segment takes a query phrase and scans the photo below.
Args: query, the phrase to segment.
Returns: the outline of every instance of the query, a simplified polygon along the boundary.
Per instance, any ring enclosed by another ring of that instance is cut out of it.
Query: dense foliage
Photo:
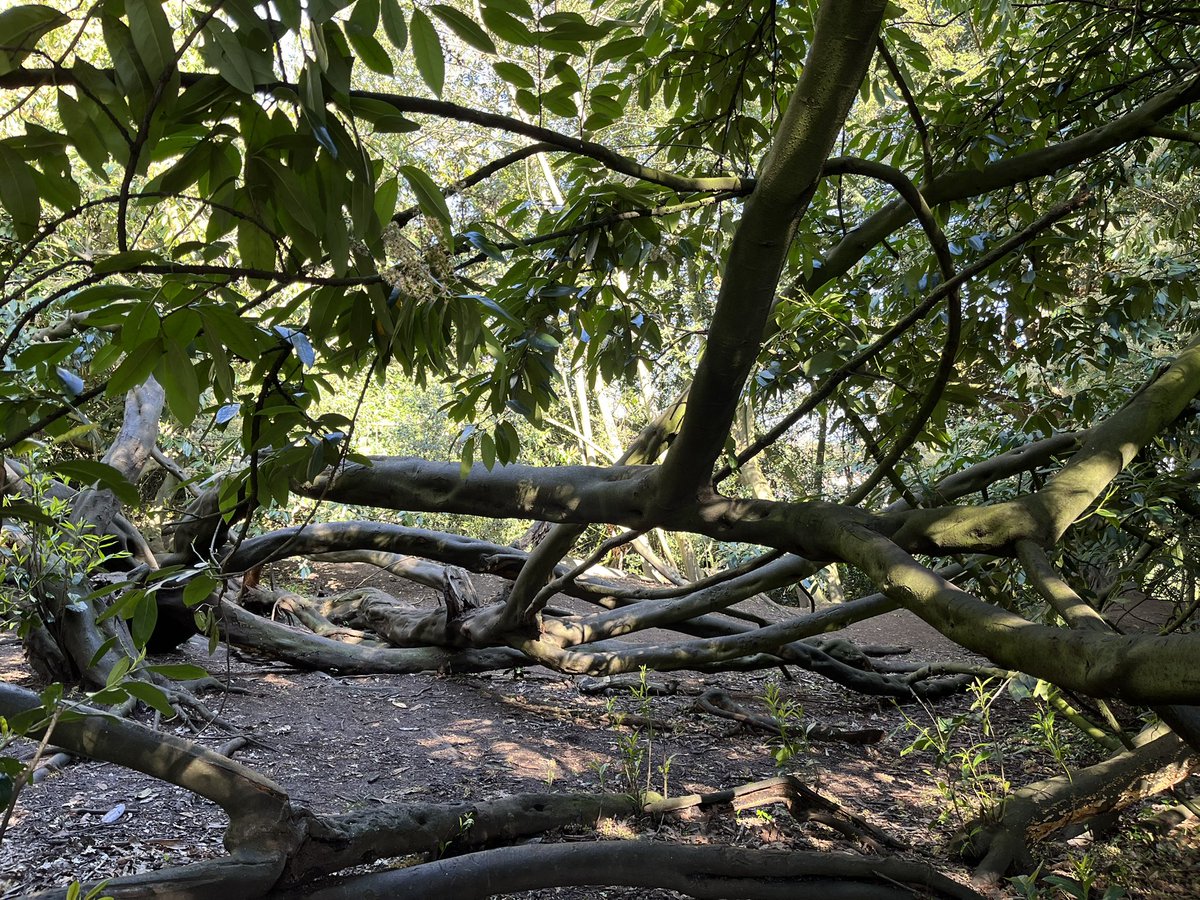
[[[794,663],[861,689],[909,699],[963,687],[964,680],[924,672],[907,680],[804,640],[829,626],[801,615],[761,629],[709,616],[745,596],[792,585],[835,563],[864,597],[837,614],[839,625],[902,605],[1002,669],[1084,694],[1145,705],[1197,749],[1194,529],[1200,351],[1195,342],[1198,134],[1189,123],[1200,93],[1198,13],[1165,0],[1090,2],[605,2],[301,0],[107,0],[76,6],[65,1],[0,10],[0,448],[5,451],[6,564],[26,603],[25,635],[45,634],[65,659],[47,669],[97,686],[161,676],[138,655],[170,603],[215,629],[221,610],[231,639],[327,669],[493,668],[535,662],[573,673]],[[389,647],[378,656],[322,638],[299,648],[248,610],[246,574],[279,557],[331,551],[432,559],[404,571],[446,589],[445,609],[370,619]],[[663,578],[680,584],[629,615],[562,616],[546,607],[553,593],[645,601],[568,563],[582,535],[603,552],[629,542]],[[512,587],[490,605],[454,593],[457,575],[441,564],[509,577]],[[88,560],[30,571],[28,545],[51,533],[65,560],[73,543],[89,547]],[[713,640],[639,649],[610,640],[656,624]],[[329,502],[389,510],[395,519],[315,525]],[[1158,603],[1152,635],[1123,621],[1132,596]],[[1169,734],[1152,744],[1158,769],[1186,754]],[[152,456],[174,480],[135,492]],[[998,839],[984,865],[1001,872],[1019,853]],[[521,521],[486,534],[462,515]],[[136,685],[129,694],[170,711],[165,695]],[[495,544],[539,520],[518,551]],[[128,583],[103,582],[110,568],[130,570]]]

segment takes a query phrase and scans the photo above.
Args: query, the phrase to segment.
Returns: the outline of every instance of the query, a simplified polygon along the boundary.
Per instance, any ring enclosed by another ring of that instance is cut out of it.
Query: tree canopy
[[[860,691],[909,700],[959,690],[975,673],[886,673],[817,636],[902,606],[1007,674],[1081,696],[1144,707],[1150,731],[1134,767],[1200,751],[1194,552],[1200,352],[1194,327],[1200,30],[1195,9],[1170,2],[701,2],[300,0],[100,1],[7,6],[0,15],[0,438],[5,457],[5,579],[32,658],[55,680],[83,682],[95,704],[143,701],[169,711],[197,702],[146,661],[144,648],[205,630],[306,666],[346,671],[470,670],[539,664],[572,674],[799,665]],[[164,882],[200,897],[210,878],[236,878],[254,896],[383,853],[372,822],[339,848],[262,777],[187,745],[86,715],[54,733],[67,748],[144,768],[213,798],[231,812],[230,862]],[[363,599],[353,615],[378,645],[358,646],[322,636],[316,607],[300,632],[256,615],[256,567],[288,557],[337,553],[391,567],[445,589],[445,606],[421,613]],[[401,456],[363,452],[360,415],[372,386],[401,383],[438,398],[458,438]],[[861,596],[769,624],[720,615],[738,600],[812,579],[839,570]],[[547,524],[514,547],[371,513],[457,515]],[[676,584],[631,589],[595,566],[629,543]],[[1021,856],[1027,822],[999,822],[982,870],[995,877]],[[161,536],[137,487],[156,464],[172,473]],[[1117,613],[1131,589],[1163,607],[1153,630],[1127,628]],[[6,687],[0,711],[38,730],[51,705]],[[462,570],[510,579],[501,596],[481,601]],[[656,626],[679,632],[676,644],[633,644],[619,637]],[[578,457],[555,448],[543,429],[562,426],[580,440]],[[148,748],[157,740],[200,772],[181,776]],[[553,608],[558,593],[600,604],[586,615]],[[196,449],[185,468],[162,451],[170,440]],[[842,472],[824,458],[836,435],[849,450]],[[717,565],[682,565],[703,538]]]

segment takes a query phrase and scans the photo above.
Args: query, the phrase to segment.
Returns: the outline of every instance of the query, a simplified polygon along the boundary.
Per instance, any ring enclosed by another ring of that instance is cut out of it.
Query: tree
[[[902,606],[997,666],[1084,696],[1150,707],[1164,724],[1068,792],[1112,805],[1149,771],[1185,773],[1200,740],[1194,574],[1189,563],[1200,350],[1193,337],[1194,208],[1169,196],[1191,189],[1198,137],[1186,124],[1200,93],[1194,13],[1165,3],[821,3],[529,5],[522,0],[402,8],[395,0],[163,3],[109,0],[69,14],[33,4],[0,12],[0,88],[6,92],[0,197],[5,213],[2,391],[7,515],[17,547],[54,523],[35,501],[57,492],[71,510],[55,546],[103,538],[83,565],[53,560],[29,580],[28,648],[44,669],[100,689],[95,704],[129,697],[185,709],[200,702],[143,662],[139,644],[176,637],[195,607],[225,636],[303,665],[351,671],[500,668],[534,662],[572,673],[796,664],[858,689],[908,699],[959,689],[972,675],[886,674],[816,634]],[[229,859],[141,879],[187,896],[265,894],[366,859],[437,845],[462,810],[407,807],[350,822],[300,812],[266,779],[196,746],[86,712],[53,720],[56,744],[153,773],[216,800],[230,813]],[[408,553],[429,559],[410,574],[446,587],[445,608],[416,615],[378,597],[348,598],[336,613],[382,637],[388,647],[351,646],[318,634],[334,607],[313,605],[305,633],[256,616],[246,572],[287,556],[337,552],[389,565]],[[521,466],[516,416],[541,424],[565,369],[581,367],[593,384],[632,380],[656,358],[660,408],[614,464]],[[331,379],[396,374],[453,386],[449,415],[466,425],[458,461],[363,457],[354,452],[354,417],[319,412]],[[239,433],[242,461],[191,502],[157,552],[126,513],[163,430],[203,423]],[[486,514],[551,523],[529,553],[455,535],[362,520],[252,533],[256,513],[294,497],[414,512]],[[678,588],[633,589],[587,572],[605,552],[655,528],[763,548],[759,558]],[[791,428],[811,417],[853,429],[872,463],[830,500],[810,497],[811,481],[745,497],[730,477],[787,446]],[[700,853],[702,863],[629,847],[576,852],[589,877],[604,878],[615,854],[648,882],[716,869],[797,878],[871,878],[867,866]],[[861,573],[879,593],[764,627],[714,615],[739,599],[810,576],[831,562]],[[614,798],[518,798],[476,810],[472,840],[483,844],[591,816]],[[1130,580],[1182,599],[1164,634],[1121,633],[1106,606]],[[993,830],[981,873],[997,878],[1020,856],[1031,824],[1061,819],[1061,808],[1032,800]],[[101,462],[36,455],[102,429],[85,416],[125,395],[124,418]],[[463,878],[527,870],[537,850],[463,857]],[[567,561],[584,528],[597,522],[628,528],[578,565]],[[672,647],[613,646],[609,640],[653,625],[693,636]],[[0,693],[0,712],[46,723],[43,701],[9,686]],[[474,597],[459,569],[505,575],[512,587],[492,603]],[[566,619],[546,608],[559,591],[617,607]],[[897,861],[884,876],[951,893],[956,888]],[[748,400],[759,413],[757,438],[731,437]],[[107,594],[87,577],[123,564],[129,576]],[[513,174],[531,160],[540,167],[545,200]],[[439,876],[422,867],[400,876],[431,891]],[[418,77],[428,92],[395,92]]]

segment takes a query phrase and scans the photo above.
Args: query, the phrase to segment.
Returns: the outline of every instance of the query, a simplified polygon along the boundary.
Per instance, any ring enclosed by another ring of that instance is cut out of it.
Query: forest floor
[[[1001,692],[989,709],[997,739],[983,734],[971,713],[972,696],[953,697],[932,709],[863,697],[801,670],[709,675],[687,672],[647,676],[651,684],[676,687],[677,693],[638,701],[628,688],[603,694],[584,693],[580,680],[537,667],[487,675],[342,677],[301,671],[219,649],[212,658],[198,637],[171,658],[198,663],[247,693],[208,696],[220,717],[258,741],[236,752],[236,759],[274,779],[298,802],[325,814],[386,802],[486,800],[520,792],[625,791],[621,742],[633,733],[614,713],[648,714],[655,725],[652,741],[642,732],[652,790],[674,795],[717,791],[777,775],[777,738],[695,710],[696,694],[719,685],[748,709],[763,715],[768,684],[803,707],[803,722],[884,731],[877,744],[813,743],[781,766],[816,790],[912,847],[910,853],[965,882],[970,870],[948,859],[947,841],[978,795],[996,790],[988,778],[961,784],[959,759],[940,766],[932,752],[904,752],[939,720],[968,719],[952,740],[965,757],[1002,753],[1004,778],[1016,786],[1056,773],[1056,764],[1035,740],[1030,707]],[[78,762],[21,793],[0,853],[0,900],[9,900],[40,889],[186,863],[221,854],[225,817],[213,803],[110,763]],[[1127,811],[1115,836],[1095,839],[1089,834],[1041,845],[1042,875],[1094,873],[1099,887],[1120,886],[1130,898],[1200,897],[1200,829],[1193,824],[1156,839],[1136,823],[1156,807]],[[783,807],[683,819],[604,821],[589,833],[545,836],[550,841],[619,837],[774,848],[858,849],[821,824],[794,822]],[[844,634],[861,644],[907,645],[921,661],[968,661],[970,657],[913,616],[898,612],[853,627]],[[329,594],[368,583],[414,602],[435,604],[436,593],[363,566],[320,567],[304,588]],[[531,898],[664,898],[681,896],[668,890],[549,889],[518,895]],[[0,643],[0,679],[36,688],[14,639]],[[198,735],[167,723],[161,726],[217,749],[232,736],[211,727]],[[994,896],[1021,896],[1009,884]],[[1041,897],[1070,896],[1046,886]],[[1002,776],[994,762],[979,774]],[[956,781],[951,797],[936,785]]]

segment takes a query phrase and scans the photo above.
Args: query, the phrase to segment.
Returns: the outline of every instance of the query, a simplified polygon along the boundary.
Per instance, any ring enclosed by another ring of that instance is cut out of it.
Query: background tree
[[[1200,740],[1191,538],[1200,350],[1191,334],[1195,262],[1190,109],[1200,98],[1193,14],[1166,3],[925,4],[621,3],[531,5],[521,0],[402,6],[395,0],[170,3],[106,0],[84,7],[22,5],[0,12],[0,85],[5,97],[0,186],[5,228],[0,386],[10,567],[32,656],[43,670],[99,690],[90,701],[202,709],[193,685],[173,686],[140,650],[186,637],[194,615],[229,639],[308,667],[387,672],[545,665],[571,674],[799,664],[855,689],[909,700],[960,689],[976,672],[881,672],[851,647],[814,636],[901,605],[998,667],[1080,695],[1147,706],[1156,722],[1135,740],[1112,718],[1106,739],[1129,742],[1105,767],[1056,787],[1074,811],[1116,804],[1182,777]],[[66,747],[148,771],[216,800],[230,813],[229,859],[140,879],[193,895],[284,889],[359,861],[431,845],[461,810],[406,807],[348,821],[300,812],[266,779],[194,746],[90,714],[58,719],[48,700],[6,687],[0,709]],[[379,564],[445,589],[444,607],[414,612],[376,595],[303,607],[301,632],[255,614],[273,599],[243,575],[286,556],[334,553]],[[444,386],[445,412],[462,427],[451,459],[361,455],[357,421],[372,378]],[[629,587],[593,570],[606,552],[655,531],[703,537],[755,558],[667,588]],[[168,438],[227,444],[155,544],[140,529],[133,488]],[[808,578],[832,562],[870,588],[851,603],[770,623],[719,614],[742,598]],[[374,519],[320,522],[330,502],[423,515],[476,515],[550,523],[530,550]],[[473,833],[481,844],[588,817],[614,798],[517,799],[479,814]],[[1022,856],[1027,830],[1072,817],[1034,798],[989,830],[981,874],[995,878]],[[786,877],[915,880],[944,893],[957,889],[917,870],[757,857],[748,871]],[[518,463],[560,397],[575,406],[584,465]],[[850,434],[864,455],[835,477],[793,474],[803,432]],[[576,851],[599,879],[623,853],[644,879],[673,878],[693,863],[632,848]],[[1130,630],[1119,607],[1130,586],[1170,606],[1159,634]],[[644,398],[625,439],[603,406],[620,384]],[[510,578],[501,597],[481,602],[459,569]],[[569,558],[587,527],[623,527],[580,564]],[[679,631],[679,644],[645,646],[613,640],[651,626]],[[343,643],[320,634],[333,621],[371,631],[380,645]],[[601,604],[592,615],[564,615],[548,603],[560,591]],[[32,553],[52,527],[54,547],[95,545],[84,561]],[[469,879],[513,865],[502,856],[466,862]],[[299,497],[315,500],[294,526],[271,528]],[[57,494],[68,529],[41,508]]]

